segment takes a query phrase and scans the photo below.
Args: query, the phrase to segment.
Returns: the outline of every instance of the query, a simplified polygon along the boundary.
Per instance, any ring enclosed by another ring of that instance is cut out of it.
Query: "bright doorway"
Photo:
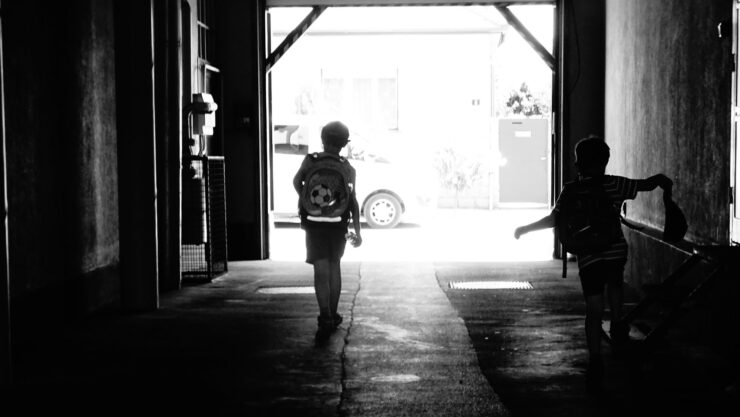
[[[400,221],[367,219],[366,245],[354,254],[377,260],[389,259],[527,260],[551,260],[554,241],[549,231],[515,241],[512,236],[514,226],[535,220],[548,212],[551,199],[551,160],[552,70],[494,6],[449,6],[445,7],[341,7],[325,9],[270,70],[270,113],[272,124],[272,206],[275,221],[271,239],[271,258],[302,260],[304,253],[302,231],[295,224],[297,198],[292,188],[292,177],[306,152],[320,151],[320,126],[331,120],[343,120],[352,130],[348,154],[358,171],[358,192],[367,212],[372,196],[382,192],[390,210],[380,212],[386,217],[401,214]],[[551,54],[553,43],[554,5],[540,4],[508,7],[513,14]],[[315,8],[270,8],[269,13],[270,41],[273,51]],[[375,251],[368,249],[373,240],[385,250]]]

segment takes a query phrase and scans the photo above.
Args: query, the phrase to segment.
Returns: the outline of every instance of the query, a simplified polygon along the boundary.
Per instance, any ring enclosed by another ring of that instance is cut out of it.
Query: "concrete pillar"
[[[72,312],[84,314],[104,306],[117,305],[120,301],[119,254],[118,158],[116,123],[114,36],[113,27],[113,1],[86,0],[76,2],[68,6],[69,13],[78,17],[67,25],[66,46],[60,80],[68,86],[64,97],[57,99],[65,103],[61,127],[65,145],[59,163],[64,169],[63,183],[65,212],[63,243],[65,247],[65,277],[67,292],[65,303]]]
[[[224,152],[226,167],[227,225],[229,260],[245,260],[264,259],[268,257],[268,234],[269,226],[268,187],[269,171],[268,160],[270,152],[267,142],[267,116],[265,112],[266,93],[265,64],[265,36],[264,1],[247,2],[235,0],[217,2],[217,48],[219,52],[219,66],[223,75],[223,90],[229,93],[224,95],[223,103],[218,103],[223,116]]]
[[[158,308],[158,250],[155,119],[153,5],[151,0],[133,0],[124,2],[115,2],[116,72],[119,183],[121,276],[123,308],[130,310],[150,310]]]
[[[575,173],[573,152],[575,144],[579,139],[591,134],[604,135],[605,55],[605,0],[575,0],[567,1],[559,0],[558,7],[561,23],[560,50],[560,80],[559,87],[561,94],[560,110],[561,154],[561,173],[563,183],[575,179]]]
[[[159,119],[156,129],[157,139],[156,151],[157,155],[158,223],[159,247],[159,281],[160,291],[178,290],[181,284],[180,263],[181,236],[180,232],[181,204],[180,198],[181,186],[182,120],[182,25],[181,0],[154,1],[154,33],[156,113]]]

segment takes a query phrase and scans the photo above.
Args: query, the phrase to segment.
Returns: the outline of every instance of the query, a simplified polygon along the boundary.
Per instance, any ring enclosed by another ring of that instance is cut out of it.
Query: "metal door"
[[[500,168],[499,201],[503,203],[536,203],[548,206],[549,175],[548,177],[549,156],[548,145],[549,138],[548,119],[501,119],[499,123],[499,149],[502,159]]]

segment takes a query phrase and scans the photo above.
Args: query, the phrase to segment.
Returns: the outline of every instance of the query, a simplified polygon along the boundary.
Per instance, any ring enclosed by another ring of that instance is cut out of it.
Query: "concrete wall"
[[[45,306],[74,310],[89,310],[118,302],[118,219],[117,176],[112,1],[85,1],[66,3],[18,0],[3,2],[5,63],[9,218],[9,250],[11,289],[16,308],[22,308],[30,298],[42,297]]]
[[[605,137],[612,150],[608,172],[635,178],[644,178],[662,171],[675,181],[674,196],[686,215],[689,225],[686,241],[695,244],[729,244],[730,121],[731,91],[731,39],[717,37],[718,22],[732,23],[733,2],[729,0],[675,0],[653,1],[631,0],[606,0],[606,60]],[[630,256],[625,277],[632,288],[641,291],[644,284],[662,282],[689,254],[642,233],[627,231],[630,248]],[[717,330],[730,324],[736,315],[730,307],[738,295],[737,288],[722,283],[708,294],[704,316],[693,314],[696,333],[711,333],[714,343],[723,332]],[[655,230],[662,231],[664,219],[661,190],[643,194],[628,205],[628,217]]]
[[[731,22],[732,1],[671,1],[653,2],[612,0],[607,3],[606,137],[613,150],[609,172],[640,178],[662,172],[675,180],[675,197],[686,212],[690,225],[688,239],[696,243],[728,244],[729,232],[729,203],[728,199],[730,148],[731,39],[718,39],[716,26],[723,20]],[[663,212],[659,192],[637,200],[630,208],[630,217],[650,226],[662,228]]]

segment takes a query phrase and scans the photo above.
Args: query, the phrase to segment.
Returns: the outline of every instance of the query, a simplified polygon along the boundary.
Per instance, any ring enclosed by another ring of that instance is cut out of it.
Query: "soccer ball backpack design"
[[[300,197],[300,210],[306,214],[308,220],[322,222],[339,222],[344,214],[348,211],[353,184],[351,182],[351,168],[349,162],[339,155],[314,153],[307,156],[312,162],[305,175],[303,188]]]
[[[603,188],[603,181],[595,178],[570,183],[565,186],[558,216],[558,225],[559,239],[565,251],[577,255],[585,255],[600,252],[607,249],[621,237],[621,217],[613,202],[609,198]]]

